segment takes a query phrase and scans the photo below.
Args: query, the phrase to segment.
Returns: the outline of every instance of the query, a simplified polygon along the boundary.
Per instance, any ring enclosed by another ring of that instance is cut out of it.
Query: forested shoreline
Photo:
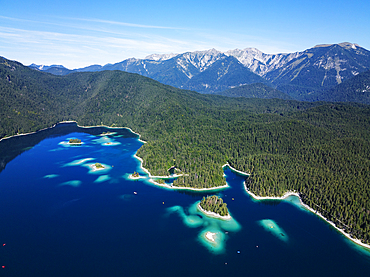
[[[176,179],[174,186],[207,188],[224,185],[222,165],[229,163],[233,168],[252,174],[246,180],[247,189],[260,196],[280,196],[287,191],[297,191],[305,204],[317,210],[341,229],[369,244],[370,240],[370,190],[369,186],[370,166],[370,106],[356,104],[312,103],[289,100],[230,98],[212,95],[203,95],[193,92],[176,89],[135,74],[113,71],[93,73],[75,73],[62,77],[34,71],[2,58],[0,65],[0,137],[35,131],[65,120],[76,120],[79,125],[90,126],[102,125],[128,127],[138,133],[147,142],[138,150],[138,154],[143,160],[143,166],[154,175],[168,175],[167,169],[174,166],[187,175]]]

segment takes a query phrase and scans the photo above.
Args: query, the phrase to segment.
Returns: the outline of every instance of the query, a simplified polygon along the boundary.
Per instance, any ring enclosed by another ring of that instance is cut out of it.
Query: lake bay
[[[0,267],[1,276],[224,276],[232,274],[236,276],[256,275],[261,276],[366,276],[370,269],[370,251],[353,243],[319,217],[301,207],[294,195],[284,200],[254,200],[244,190],[244,177],[224,167],[225,177],[229,187],[215,192],[206,191],[172,190],[153,185],[147,179],[131,180],[127,177],[135,171],[147,177],[134,155],[143,143],[138,136],[127,129],[113,129],[104,127],[82,128],[73,123],[62,123],[52,128],[29,135],[10,138],[0,142],[1,165],[0,170]],[[224,220],[208,218],[193,207],[204,196],[216,194],[226,202],[234,222],[230,224]],[[215,247],[205,241],[203,233],[209,230],[219,234],[221,247]],[[81,139],[82,145],[72,145],[67,142],[74,138]],[[96,163],[103,164],[104,170],[94,170],[92,166]]]

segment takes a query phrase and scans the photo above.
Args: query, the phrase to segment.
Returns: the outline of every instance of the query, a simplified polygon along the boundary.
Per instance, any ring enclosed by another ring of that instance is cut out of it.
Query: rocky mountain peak
[[[144,59],[148,60],[161,61],[167,60],[172,58],[178,55],[179,54],[171,53],[169,54],[152,54],[145,57]]]
[[[361,47],[357,44],[355,43],[345,42],[341,42],[343,43],[333,44],[320,44],[313,47],[313,48],[328,47],[335,45],[338,45],[346,49],[355,49],[356,51],[357,47]]]
[[[183,54],[178,56],[177,62],[180,66],[184,67],[185,65],[187,68],[187,64],[191,64],[201,72],[203,71],[223,56],[225,56],[223,53],[213,48],[213,49],[201,51],[189,52]]]

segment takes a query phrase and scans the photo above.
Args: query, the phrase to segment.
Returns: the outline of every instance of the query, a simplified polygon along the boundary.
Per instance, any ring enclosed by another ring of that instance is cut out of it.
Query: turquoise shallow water
[[[225,167],[226,180],[230,187],[216,193],[227,203],[233,219],[229,221],[210,218],[198,211],[196,205],[208,192],[175,191],[157,187],[145,180],[128,180],[128,175],[136,170],[143,176],[139,161],[132,157],[142,144],[136,135],[125,129],[91,128],[80,128],[71,122],[36,134],[0,141],[0,209],[1,213],[0,228],[0,263],[0,276],[223,276],[232,274],[236,276],[256,275],[261,276],[367,276],[370,269],[370,257],[369,252],[351,242],[317,216],[298,207],[294,196],[284,201],[254,201],[243,189],[243,178]],[[82,139],[83,144],[75,146],[67,143],[70,138]],[[205,238],[208,231],[214,234],[215,242],[211,242]],[[105,168],[97,171],[91,166],[100,162]],[[109,135],[101,136],[106,131],[112,131]]]

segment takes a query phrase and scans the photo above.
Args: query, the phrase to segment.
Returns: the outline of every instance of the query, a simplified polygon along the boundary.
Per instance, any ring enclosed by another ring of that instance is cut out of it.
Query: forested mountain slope
[[[120,71],[87,72],[58,76],[32,70],[18,63],[0,58],[0,137],[37,130],[63,120],[75,120],[81,125],[101,125],[129,127],[141,134],[146,143],[139,149],[138,154],[144,161],[143,166],[149,169],[153,175],[168,174],[167,169],[174,165],[187,175],[176,180],[174,186],[213,187],[225,184],[221,166],[227,162],[238,169],[252,174],[246,181],[247,188],[259,195],[280,195],[289,190],[298,191],[305,202],[354,236],[360,238],[365,242],[370,242],[370,190],[369,186],[370,172],[370,106],[353,104],[349,105],[317,102],[309,103],[288,100],[232,98],[213,95],[206,95],[174,88],[145,77]]]
[[[321,101],[325,101],[348,102],[355,102],[359,103],[370,104],[370,70],[359,74],[328,90],[324,91],[320,91],[313,94],[309,97],[310,100]]]
[[[256,98],[271,99],[273,98],[290,100],[292,99],[289,95],[277,90],[270,87],[264,84],[260,83],[255,83],[253,84],[245,85],[218,92],[215,92],[214,94],[226,96],[231,97],[235,97]]]

